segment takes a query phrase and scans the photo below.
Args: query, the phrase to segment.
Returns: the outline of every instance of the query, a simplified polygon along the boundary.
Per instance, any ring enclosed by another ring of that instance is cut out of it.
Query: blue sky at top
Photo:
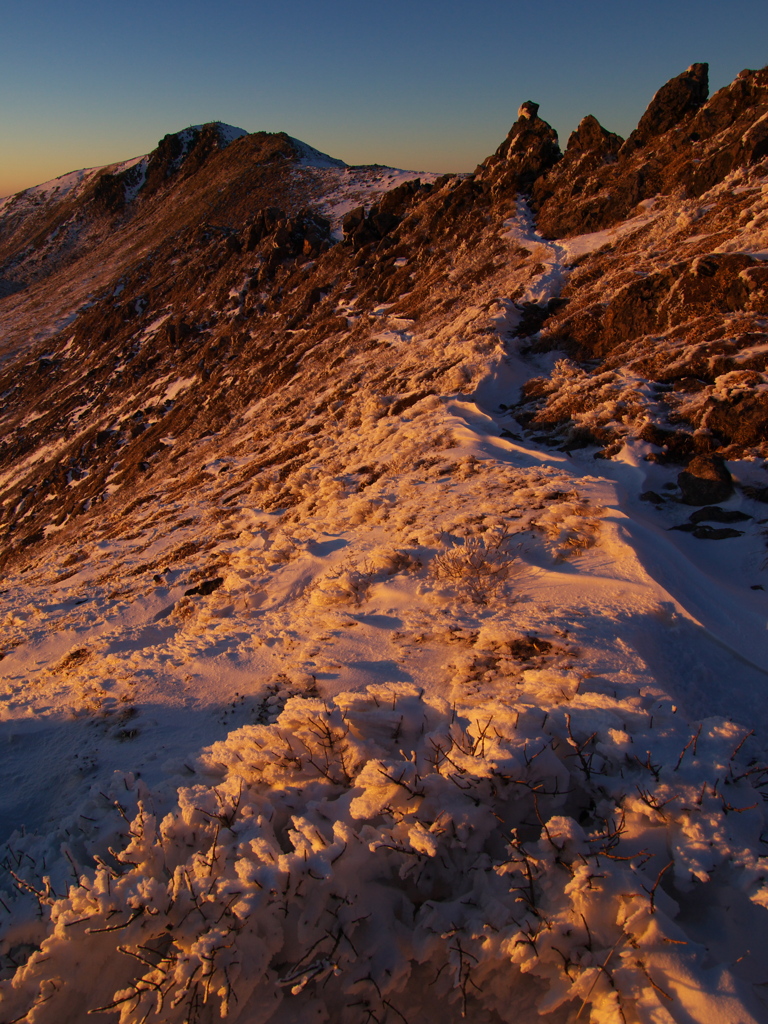
[[[104,0],[28,0],[23,6],[4,1],[0,23],[0,196],[80,167],[109,163],[149,151],[165,133],[208,120],[222,120],[250,130],[286,131],[350,163],[381,162],[418,170],[470,170],[502,141],[521,101],[534,98],[563,141],[585,113],[593,113],[607,128],[627,135],[659,85],[695,61],[709,61],[712,90],[726,84],[743,68],[768,64],[768,4],[763,0],[550,1],[546,3],[493,0],[391,0],[386,4],[347,0],[224,0],[216,5],[200,0],[134,0],[130,4]]]

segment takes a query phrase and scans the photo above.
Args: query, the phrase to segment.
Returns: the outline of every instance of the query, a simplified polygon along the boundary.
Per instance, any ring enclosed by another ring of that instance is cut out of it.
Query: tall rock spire
[[[512,126],[504,142],[500,145],[495,154],[485,160],[476,171],[478,180],[489,183],[493,192],[529,193],[535,181],[562,158],[557,134],[549,124],[538,116],[539,105],[530,100],[523,103],[518,110],[518,118]]]

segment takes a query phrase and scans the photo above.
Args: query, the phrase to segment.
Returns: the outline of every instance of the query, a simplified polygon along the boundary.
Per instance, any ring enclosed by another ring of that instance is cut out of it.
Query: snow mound
[[[342,169],[347,166],[344,161],[334,158],[317,150],[305,143],[299,140],[289,136],[290,141],[297,152],[299,166],[310,167],[323,169],[328,168],[337,168]]]
[[[61,1024],[97,1012],[119,1013],[120,1022],[333,1020],[345,1024],[361,1020],[434,1020],[435,1007],[483,1021],[517,1021],[520,995],[546,982],[538,1012],[590,1005],[592,1022],[744,1022],[764,1019],[746,989],[756,936],[750,906],[768,903],[764,861],[753,854],[765,823],[761,793],[767,769],[742,757],[743,735],[734,724],[712,719],[692,728],[669,703],[650,698],[618,701],[592,693],[550,709],[498,701],[457,707],[406,682],[338,694],[332,701],[291,696],[274,724],[244,726],[209,748],[195,764],[199,783],[179,790],[173,809],[160,820],[149,792],[129,776],[118,778],[111,794],[95,789],[64,852],[83,861],[66,895],[57,895],[49,877],[36,877],[20,846],[5,860],[18,895],[4,894],[4,963],[18,967],[1,985],[5,1018]],[[724,957],[698,943],[701,918],[724,937]]]

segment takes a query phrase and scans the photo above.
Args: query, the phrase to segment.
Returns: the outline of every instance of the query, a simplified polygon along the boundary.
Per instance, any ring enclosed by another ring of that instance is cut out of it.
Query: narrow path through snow
[[[623,626],[622,638],[629,641],[662,685],[692,716],[717,713],[756,727],[768,729],[768,593],[760,589],[766,563],[765,540],[758,521],[766,508],[738,494],[723,506],[752,515],[741,537],[715,541],[702,540],[671,528],[685,522],[694,509],[672,501],[659,510],[639,496],[647,490],[664,492],[675,484],[678,469],[644,461],[645,446],[630,442],[620,460],[595,459],[590,449],[565,454],[527,440],[516,443],[500,435],[520,428],[499,404],[510,404],[523,381],[532,374],[532,367],[513,352],[480,383],[473,395],[447,402],[447,412],[462,423],[457,429],[465,443],[474,444],[478,458],[494,458],[523,468],[536,465],[562,468],[579,481],[580,490],[607,511],[602,547],[609,546],[611,571],[617,579],[616,607],[629,608],[638,601],[638,585],[661,611],[655,622]],[[598,581],[591,572],[573,575],[567,588],[560,583],[562,604],[583,602],[594,596]],[[537,590],[544,588],[547,573],[537,579]]]

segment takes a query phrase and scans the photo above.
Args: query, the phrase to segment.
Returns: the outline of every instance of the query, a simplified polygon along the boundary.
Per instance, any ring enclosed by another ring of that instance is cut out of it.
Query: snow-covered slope
[[[496,162],[466,179],[320,164],[285,136],[262,140],[260,176],[238,177],[244,139],[158,198],[140,255],[132,249],[74,322],[13,363],[0,381],[6,405],[0,482],[5,539],[0,677],[0,816],[5,874],[0,883],[3,1019],[76,1024],[95,1011],[122,1022],[385,1022],[578,1020],[717,1024],[765,1021],[767,895],[764,798],[768,726],[768,635],[765,629],[765,462],[754,444],[708,444],[731,483],[718,501],[691,503],[680,433],[702,445],[702,428],[671,427],[649,364],[564,361],[551,325],[593,306],[602,279],[606,303],[631,280],[669,272],[685,239],[692,258],[760,247],[765,169],[750,164],[694,200],[660,194],[614,222],[546,239],[519,188],[541,141],[540,176],[550,173],[552,139],[526,108]],[[759,286],[748,310],[736,284],[717,325],[753,316],[753,332],[733,352],[759,358]],[[222,188],[221,206],[195,213]]]

